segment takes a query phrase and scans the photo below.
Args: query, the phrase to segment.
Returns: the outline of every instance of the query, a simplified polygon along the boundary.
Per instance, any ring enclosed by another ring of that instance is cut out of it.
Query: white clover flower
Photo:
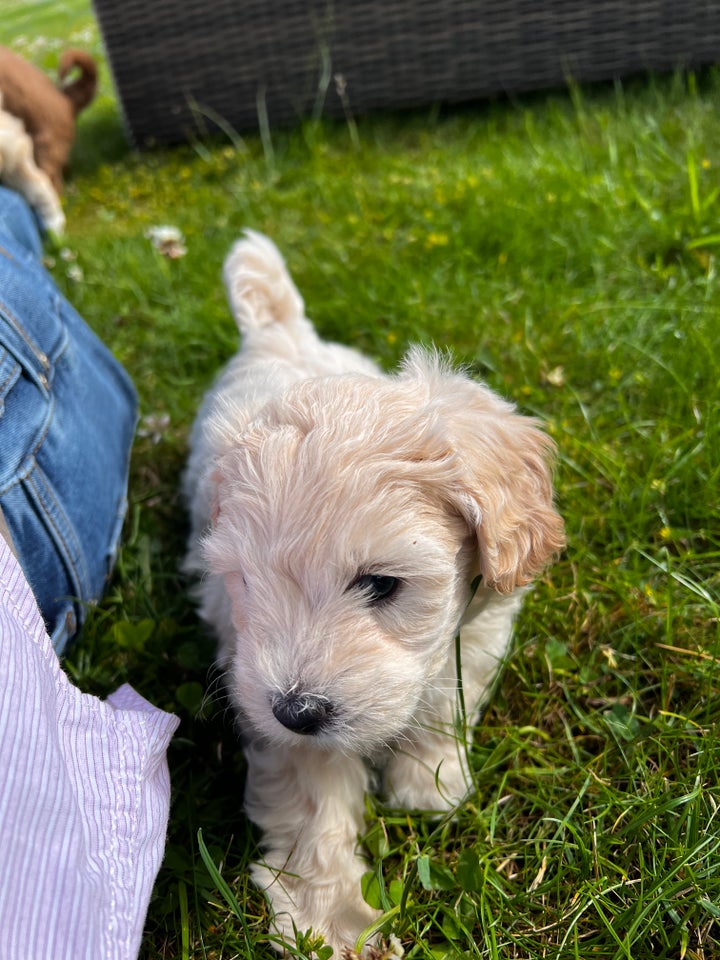
[[[165,413],[158,413],[156,414],[149,414],[142,416],[137,431],[137,435],[142,438],[149,438],[153,445],[157,445],[162,439],[164,433],[170,425],[171,420],[169,414]]]
[[[183,256],[187,253],[187,249],[184,237],[181,231],[176,227],[168,225],[161,225],[148,228],[145,235],[150,241],[154,248],[162,255],[170,259],[176,259]]]

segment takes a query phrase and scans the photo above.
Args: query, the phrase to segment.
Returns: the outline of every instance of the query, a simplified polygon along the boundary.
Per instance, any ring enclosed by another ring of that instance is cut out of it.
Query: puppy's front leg
[[[322,935],[338,955],[343,946],[353,946],[361,931],[378,916],[361,895],[360,879],[368,864],[357,852],[358,835],[363,829],[364,794],[368,784],[368,774],[361,759],[323,751],[301,744],[291,749],[252,743],[246,749],[248,773],[245,801],[247,814],[263,831],[264,861],[253,867],[253,880],[266,892],[274,914],[274,926],[284,940],[294,942],[294,929],[303,933],[310,929]]]
[[[452,718],[452,707],[450,703],[443,715],[418,717],[419,730],[408,733],[396,746],[385,772],[385,783],[388,799],[393,806],[406,810],[443,811],[451,809],[463,800],[469,789],[471,781],[466,758],[467,746],[459,726]]]
[[[459,683],[456,667],[456,650],[451,648],[445,667],[425,694],[425,709],[415,718],[416,724],[399,743],[386,769],[386,786],[390,801],[403,809],[448,810],[462,801],[472,784],[467,755],[472,725],[477,722],[479,710],[504,659],[512,632],[513,622],[526,591],[521,589],[504,596],[481,587],[477,592],[466,614],[461,630],[462,683],[465,717],[460,717]]]

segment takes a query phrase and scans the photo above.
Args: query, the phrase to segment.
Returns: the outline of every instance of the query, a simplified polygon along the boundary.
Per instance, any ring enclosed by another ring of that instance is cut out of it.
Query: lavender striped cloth
[[[60,667],[29,586],[5,541],[0,537],[0,960],[125,960],[138,955],[148,902],[164,849],[170,790],[166,750],[179,719],[152,706],[126,684],[104,702],[75,689]]]

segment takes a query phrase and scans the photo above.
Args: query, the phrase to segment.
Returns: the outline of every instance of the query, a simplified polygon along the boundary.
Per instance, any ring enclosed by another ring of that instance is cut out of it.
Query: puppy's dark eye
[[[381,575],[365,574],[358,577],[351,586],[362,591],[365,595],[370,605],[378,605],[391,599],[397,591],[401,581],[397,578],[391,576]]]

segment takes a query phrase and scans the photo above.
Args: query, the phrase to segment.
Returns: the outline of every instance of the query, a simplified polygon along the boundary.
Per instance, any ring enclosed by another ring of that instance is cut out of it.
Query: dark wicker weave
[[[648,70],[663,71],[720,61],[720,2],[716,0],[244,0],[94,0],[129,134],[134,143],[178,141],[217,123],[242,131],[264,124],[285,124],[321,110],[329,115],[446,102],[459,102],[502,93],[558,87],[570,77],[579,82],[603,80]]]

